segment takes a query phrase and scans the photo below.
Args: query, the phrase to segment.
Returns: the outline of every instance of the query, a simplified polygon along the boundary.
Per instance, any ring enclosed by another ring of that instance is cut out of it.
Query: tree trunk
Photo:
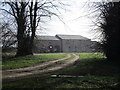
[[[30,37],[26,37],[28,38],[23,38],[22,40],[18,40],[18,45],[17,52],[16,56],[22,56],[29,55],[33,55],[32,48],[33,46],[31,45],[34,45],[30,43]]]
[[[20,21],[18,25],[19,25],[18,30],[19,28],[17,38],[18,42],[18,46],[16,56],[20,56],[31,55],[33,54],[32,50],[33,44],[32,45],[31,40],[32,38],[28,35],[24,34],[24,33],[26,29],[26,27],[24,23],[24,20]],[[21,24],[21,22],[22,22],[22,23]]]
[[[16,56],[22,56],[29,55],[33,55],[32,49],[33,45],[33,43],[31,43],[31,38],[33,40],[30,36],[30,35],[25,33],[26,31],[26,24],[25,11],[24,4],[23,2],[22,7],[21,9],[18,9],[18,14],[17,12],[18,19],[17,20],[18,30],[17,34],[18,46]]]

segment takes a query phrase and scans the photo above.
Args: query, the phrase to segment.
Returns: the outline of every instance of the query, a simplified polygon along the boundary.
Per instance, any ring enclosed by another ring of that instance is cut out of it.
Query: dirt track
[[[15,69],[3,70],[2,73],[3,77],[2,75],[3,82],[7,82],[8,81],[17,79],[22,78],[27,78],[27,77],[39,74],[44,74],[42,73],[50,72],[64,68],[70,65],[74,64],[75,61],[79,59],[79,58],[80,57],[75,54],[68,54],[66,57],[59,59],[51,61],[36,65],[37,66],[32,66],[28,67]],[[64,60],[67,59],[69,60],[67,60],[63,63],[60,64],[56,63]],[[73,56],[74,56],[74,58],[70,58]]]

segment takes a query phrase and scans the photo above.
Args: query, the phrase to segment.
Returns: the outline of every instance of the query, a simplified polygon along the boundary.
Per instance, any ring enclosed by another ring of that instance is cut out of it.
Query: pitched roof
[[[60,40],[54,36],[37,36],[37,39],[40,40]]]
[[[85,40],[89,40],[89,39],[80,35],[66,35],[58,34],[55,36],[61,39],[74,39]]]

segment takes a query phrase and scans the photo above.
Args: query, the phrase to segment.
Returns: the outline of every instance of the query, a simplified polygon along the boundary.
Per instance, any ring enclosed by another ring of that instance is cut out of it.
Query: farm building
[[[34,48],[34,52],[37,53],[47,53],[52,52],[50,53],[55,52],[95,52],[95,44],[98,42],[92,41],[89,39],[80,35],[62,35],[59,34],[55,36],[37,36],[37,39],[35,41]]]

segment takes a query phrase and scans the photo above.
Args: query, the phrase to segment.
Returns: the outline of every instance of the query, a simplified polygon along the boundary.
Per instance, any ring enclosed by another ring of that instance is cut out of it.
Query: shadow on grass
[[[49,73],[47,73],[43,75],[38,75],[34,77],[30,78],[23,79],[7,83],[3,84],[3,88],[11,87],[12,89],[13,87],[20,88],[45,88],[49,89],[56,88],[100,88],[111,89],[109,90],[116,88],[120,88],[119,77],[120,73],[119,71],[119,67],[118,65],[111,62],[109,62],[104,58],[84,58],[86,59],[79,60],[73,65],[57,71]],[[82,76],[84,77],[68,78],[69,77],[65,78],[66,77],[60,78],[53,78],[50,76],[54,74],[57,75],[71,75],[78,76]]]
[[[82,76],[89,75],[104,76],[119,76],[120,74],[119,70],[119,66],[116,64],[109,62],[105,59],[88,59],[90,60],[86,59],[82,59],[84,60],[79,60],[72,66],[65,69],[61,70],[58,72],[55,73],[58,74],[63,74],[78,75],[82,75],[80,76],[84,75]]]

